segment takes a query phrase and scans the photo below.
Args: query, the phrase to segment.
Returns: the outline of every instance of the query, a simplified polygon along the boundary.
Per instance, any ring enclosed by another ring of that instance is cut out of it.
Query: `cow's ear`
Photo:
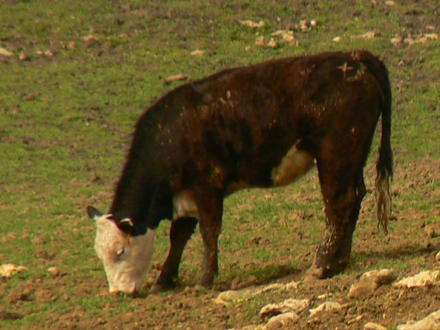
[[[93,220],[95,220],[103,215],[99,210],[91,206],[87,206],[87,213],[89,217]]]
[[[133,231],[134,227],[134,225],[131,219],[129,218],[123,218],[119,223],[118,227],[122,230],[127,233],[131,233]]]

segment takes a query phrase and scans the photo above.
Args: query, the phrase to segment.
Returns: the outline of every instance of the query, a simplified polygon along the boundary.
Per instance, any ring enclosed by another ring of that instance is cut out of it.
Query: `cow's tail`
[[[388,231],[388,221],[390,218],[392,210],[391,191],[391,182],[393,174],[393,154],[391,146],[391,124],[392,102],[391,88],[387,70],[385,66],[382,62],[378,61],[380,63],[376,63],[376,77],[380,83],[383,94],[383,100],[381,110],[381,116],[382,132],[379,150],[379,155],[376,166],[377,175],[375,184],[376,186],[377,216],[379,224],[387,235]]]

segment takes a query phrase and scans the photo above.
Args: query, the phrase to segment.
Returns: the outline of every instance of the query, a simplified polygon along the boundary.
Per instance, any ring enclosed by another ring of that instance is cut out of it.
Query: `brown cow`
[[[327,221],[324,237],[308,275],[315,278],[326,278],[343,271],[349,261],[353,235],[362,201],[366,193],[363,172],[378,120],[382,115],[382,134],[378,160],[376,184],[379,222],[386,231],[391,206],[390,183],[392,174],[391,125],[391,93],[387,70],[382,62],[367,51],[331,53],[275,60],[255,65],[224,70],[206,78],[178,87],[167,94],[146,110],[137,123],[130,151],[109,212],[105,216],[92,207],[88,207],[88,215],[98,223],[95,248],[105,267],[111,291],[133,292],[142,287],[152,254],[155,231],[162,219],[173,219],[170,232],[171,247],[154,290],[168,289],[174,287],[184,247],[199,223],[205,249],[201,285],[210,286],[218,272],[218,240],[221,229],[224,198],[238,189],[253,187],[274,187],[289,184],[317,165]]]

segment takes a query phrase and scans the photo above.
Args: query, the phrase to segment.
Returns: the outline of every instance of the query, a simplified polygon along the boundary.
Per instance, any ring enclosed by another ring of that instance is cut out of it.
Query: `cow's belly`
[[[314,158],[308,152],[292,147],[277,166],[273,168],[271,175],[272,185],[274,187],[284,186],[297,180],[305,174],[315,165]],[[193,197],[190,191],[186,190],[176,194],[173,199],[173,219],[188,217],[199,219],[199,213]],[[254,186],[244,181],[230,183],[225,190],[225,197],[239,190],[253,188]]]

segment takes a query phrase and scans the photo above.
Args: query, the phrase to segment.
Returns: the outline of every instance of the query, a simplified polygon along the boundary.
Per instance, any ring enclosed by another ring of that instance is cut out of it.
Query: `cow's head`
[[[113,220],[111,214],[104,215],[96,209],[89,206],[87,209],[88,216],[95,221],[97,228],[95,243],[95,250],[98,256],[103,262],[109,284],[109,291],[113,292],[134,293],[142,287],[145,275],[149,267],[153,253],[153,246],[155,234],[155,230],[148,229],[145,235],[131,236],[129,233],[129,227],[133,225],[130,219],[123,219],[118,224]]]

